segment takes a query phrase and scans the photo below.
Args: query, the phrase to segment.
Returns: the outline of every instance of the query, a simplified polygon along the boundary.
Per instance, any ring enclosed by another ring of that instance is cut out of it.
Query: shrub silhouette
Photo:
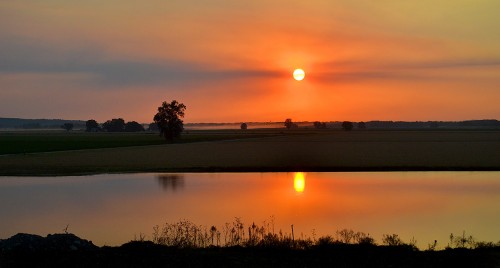
[[[346,131],[351,131],[353,128],[353,123],[349,121],[344,121],[341,126],[342,126],[342,128]]]

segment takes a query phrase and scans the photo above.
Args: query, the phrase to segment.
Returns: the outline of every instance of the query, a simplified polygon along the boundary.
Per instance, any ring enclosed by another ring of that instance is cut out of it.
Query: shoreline
[[[334,173],[351,172],[355,173],[370,172],[378,172],[382,173],[387,172],[500,172],[500,167],[440,167],[436,168],[424,167],[379,167],[375,168],[371,167],[354,167],[345,168],[341,167],[335,168],[330,167],[304,168],[281,168],[269,167],[261,168],[257,167],[253,168],[245,168],[231,167],[227,168],[216,167],[212,168],[191,168],[169,169],[134,170],[125,170],[109,172],[97,172],[99,171],[91,172],[51,173],[34,173],[30,172],[24,173],[15,173],[11,174],[0,171],[0,177],[62,177],[87,176],[113,174],[129,174],[152,173],[271,173],[306,172],[329,173]]]

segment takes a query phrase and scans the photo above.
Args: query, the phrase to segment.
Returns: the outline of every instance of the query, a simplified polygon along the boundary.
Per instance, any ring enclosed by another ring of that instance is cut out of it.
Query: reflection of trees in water
[[[159,175],[158,174],[157,179],[161,187],[166,191],[170,189],[175,192],[175,191],[179,189],[184,188],[184,177],[183,175],[175,174],[165,174],[163,175]]]

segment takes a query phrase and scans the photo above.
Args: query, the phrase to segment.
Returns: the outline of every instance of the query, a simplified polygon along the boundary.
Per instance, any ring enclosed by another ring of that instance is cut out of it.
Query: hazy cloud
[[[321,64],[321,67],[332,70],[332,71],[322,73],[317,75],[318,79],[328,82],[352,82],[377,79],[398,80],[412,80],[425,81],[445,79],[445,77],[436,72],[428,72],[431,70],[452,70],[460,68],[496,68],[500,67],[500,59],[446,59],[448,60],[413,62],[391,62],[387,63],[381,62],[379,63],[371,61],[356,61],[330,62]],[[341,71],[343,70],[354,70],[352,71]],[[457,79],[455,76],[453,79]]]
[[[403,63],[399,63],[389,64],[385,66],[389,68],[399,69],[403,68],[408,69],[441,69],[462,68],[485,67],[500,67],[500,59],[450,59],[446,60],[434,61],[425,62]]]
[[[228,70],[216,69],[203,63],[183,61],[159,61],[130,59],[122,60],[110,59],[98,47],[72,48],[63,49],[25,39],[9,37],[0,43],[0,73],[24,73],[67,74],[71,73],[86,74],[88,78],[86,82],[93,86],[101,86],[105,88],[114,89],[125,86],[177,85],[187,83],[232,79],[281,77],[283,73],[271,70],[243,69],[234,69]],[[328,62],[320,64],[321,69],[333,70],[310,75],[316,77],[319,81],[332,82],[357,82],[367,80],[383,80],[387,79],[404,80],[418,80],[423,81],[440,79],[439,74],[425,71],[435,69],[484,68],[500,67],[500,59],[492,59],[450,59],[431,61],[386,62],[366,61],[359,60]]]
[[[0,73],[42,73],[55,74],[80,73],[89,74],[92,79],[88,82],[111,87],[142,85],[155,85],[167,83],[180,83],[196,81],[216,80],[225,79],[267,77],[279,76],[280,72],[249,69],[234,69],[230,70],[216,69],[207,65],[194,62],[178,61],[116,60],[106,59],[98,49],[63,51],[42,45],[35,45],[17,40],[11,40],[0,44]]]

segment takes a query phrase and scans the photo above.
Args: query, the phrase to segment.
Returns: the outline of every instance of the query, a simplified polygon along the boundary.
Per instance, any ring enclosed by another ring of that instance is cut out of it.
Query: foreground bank
[[[88,241],[71,234],[62,234],[50,235],[44,238],[36,235],[19,234],[5,240],[0,240],[0,267],[166,267],[304,267],[462,267],[498,267],[500,263],[500,247],[496,246],[479,247],[474,249],[458,248],[436,251],[431,250],[421,251],[409,245],[387,246],[379,246],[372,244],[354,244],[319,242],[307,247],[289,246],[294,244],[261,244],[250,246],[187,248],[167,246],[156,244],[150,241],[133,241],[118,247],[98,247]]]

